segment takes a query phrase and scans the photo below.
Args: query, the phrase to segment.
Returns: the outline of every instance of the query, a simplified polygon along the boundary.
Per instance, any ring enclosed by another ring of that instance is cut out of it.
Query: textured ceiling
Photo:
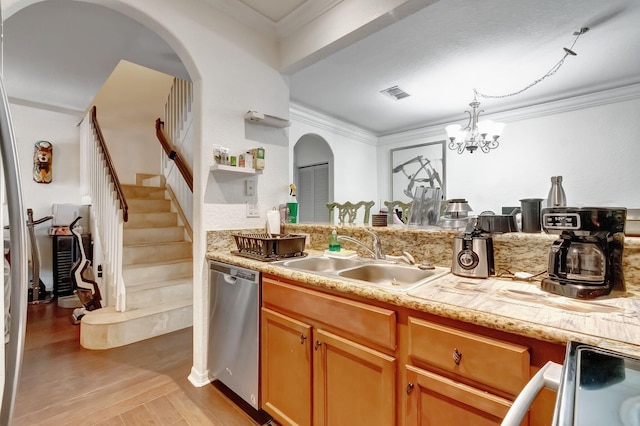
[[[499,96],[517,92],[546,74],[564,55],[563,47],[570,47],[575,39],[572,33],[585,25],[592,29],[582,36],[573,48],[578,56],[568,58],[556,74],[518,95],[495,99],[479,99],[488,113],[579,95],[640,82],[640,0],[539,0],[535,1],[523,0],[442,0],[291,76],[291,96],[294,101],[356,124],[377,134],[383,134],[440,123],[457,116],[463,122],[474,88],[486,94]],[[382,90],[395,85],[409,93],[410,97],[397,101],[378,93]]]
[[[575,38],[572,33],[585,25],[591,28],[573,47],[578,56],[568,58],[556,74],[518,95],[493,99],[479,99],[488,114],[583,94],[640,83],[640,0],[482,0],[441,0],[289,76],[292,101],[354,124],[379,135],[455,120],[463,121],[475,88],[482,93],[501,96],[519,91],[541,77],[563,57],[563,47],[571,47]],[[4,66],[7,89],[11,97],[83,111],[121,58],[180,78],[188,78],[183,65],[173,51],[154,33],[127,17],[100,6],[69,0],[52,0],[32,5],[16,13],[5,22]],[[277,35],[283,27],[292,32],[292,22],[299,25],[323,13],[342,0],[202,0],[253,26],[257,20],[267,24],[266,29]],[[396,102],[379,91],[397,85],[411,96]]]

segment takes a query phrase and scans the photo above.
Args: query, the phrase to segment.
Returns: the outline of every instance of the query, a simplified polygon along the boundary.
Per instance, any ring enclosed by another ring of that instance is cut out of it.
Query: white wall
[[[79,184],[79,130],[77,126],[82,117],[81,113],[73,113],[55,112],[12,103],[10,107],[18,151],[21,171],[24,207],[33,209],[34,221],[52,214],[52,203],[82,204]],[[40,140],[47,140],[53,144],[53,167],[52,182],[48,184],[37,183],[32,179],[34,144]],[[48,230],[51,225],[51,221],[35,226],[36,238],[40,250],[41,266],[40,277],[48,290],[53,290],[52,267],[52,238],[48,234]]]
[[[289,161],[288,139],[281,134],[253,132],[251,142],[247,141],[244,115],[249,109],[288,119],[289,93],[287,80],[277,71],[278,49],[275,39],[230,19],[206,2],[191,0],[88,0],[88,2],[106,6],[137,20],[158,34],[173,48],[185,65],[194,84],[194,137],[196,142],[194,150],[194,281],[194,366],[189,380],[202,386],[209,381],[206,369],[208,308],[208,286],[206,280],[206,229],[227,229],[229,225],[246,227],[265,222],[267,207],[279,201],[280,188],[289,183],[287,172]],[[211,187],[225,196],[237,190],[237,182],[227,183],[209,173],[212,161],[213,144],[226,146],[235,150],[243,150],[259,144],[265,146],[267,167],[259,177],[258,191],[264,215],[261,220],[241,219],[235,222],[229,218],[244,218],[245,203],[222,203],[209,201],[206,196]],[[9,0],[3,4],[6,18],[37,0]]]
[[[487,154],[480,152],[459,154],[446,149],[447,198],[466,198],[476,213],[486,210],[500,211],[502,206],[519,206],[522,198],[546,198],[551,185],[550,176],[561,175],[569,206],[619,206],[631,208],[640,206],[640,192],[638,188],[640,173],[637,163],[640,156],[639,132],[640,98],[618,102],[593,106],[513,121],[508,121],[498,149]],[[445,139],[444,129],[431,128],[411,133],[381,138],[378,150],[378,184],[382,193],[390,194],[389,175],[389,149]]]
[[[116,67],[92,102],[97,108],[97,117],[121,184],[135,184],[135,173],[161,174],[161,158],[164,154],[155,134],[155,122],[157,118],[164,118],[164,108],[174,77],[122,60]]]
[[[305,135],[316,135],[325,140],[333,153],[333,196],[333,201],[341,202],[376,201],[375,205],[371,212],[379,211],[380,197],[377,185],[378,173],[376,166],[378,162],[375,136],[347,124],[296,105],[292,109],[291,124],[289,138],[292,159],[294,145]],[[293,182],[293,161],[289,166],[290,178]],[[356,222],[361,222],[363,218],[359,215]]]

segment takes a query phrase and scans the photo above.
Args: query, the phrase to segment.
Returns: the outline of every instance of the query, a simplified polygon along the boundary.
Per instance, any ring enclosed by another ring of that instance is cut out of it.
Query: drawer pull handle
[[[410,395],[413,390],[414,386],[414,384],[410,382],[409,382],[407,386],[406,391],[407,395]]]
[[[305,341],[307,338],[307,337],[303,335],[305,334],[301,334],[300,337],[300,342],[303,346],[305,342]]]
[[[314,346],[314,350],[316,350],[316,352],[321,345],[321,341],[320,343],[317,339]]]
[[[456,365],[460,365],[460,362],[462,357],[462,353],[456,348],[454,348],[453,354],[452,356],[454,361]]]

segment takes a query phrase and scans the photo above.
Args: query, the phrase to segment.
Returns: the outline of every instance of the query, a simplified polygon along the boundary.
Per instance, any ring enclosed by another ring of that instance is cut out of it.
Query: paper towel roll
[[[267,220],[266,227],[267,233],[272,234],[280,234],[280,212],[275,208],[267,213]]]

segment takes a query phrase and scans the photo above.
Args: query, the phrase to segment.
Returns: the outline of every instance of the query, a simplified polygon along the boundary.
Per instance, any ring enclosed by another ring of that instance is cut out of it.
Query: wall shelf
[[[291,124],[289,120],[283,119],[279,117],[269,115],[250,110],[245,115],[245,121],[277,128],[285,128],[290,127]]]
[[[211,166],[210,167],[210,171],[225,171],[246,174],[255,174],[255,169],[246,167],[229,166],[225,165],[215,164]]]

